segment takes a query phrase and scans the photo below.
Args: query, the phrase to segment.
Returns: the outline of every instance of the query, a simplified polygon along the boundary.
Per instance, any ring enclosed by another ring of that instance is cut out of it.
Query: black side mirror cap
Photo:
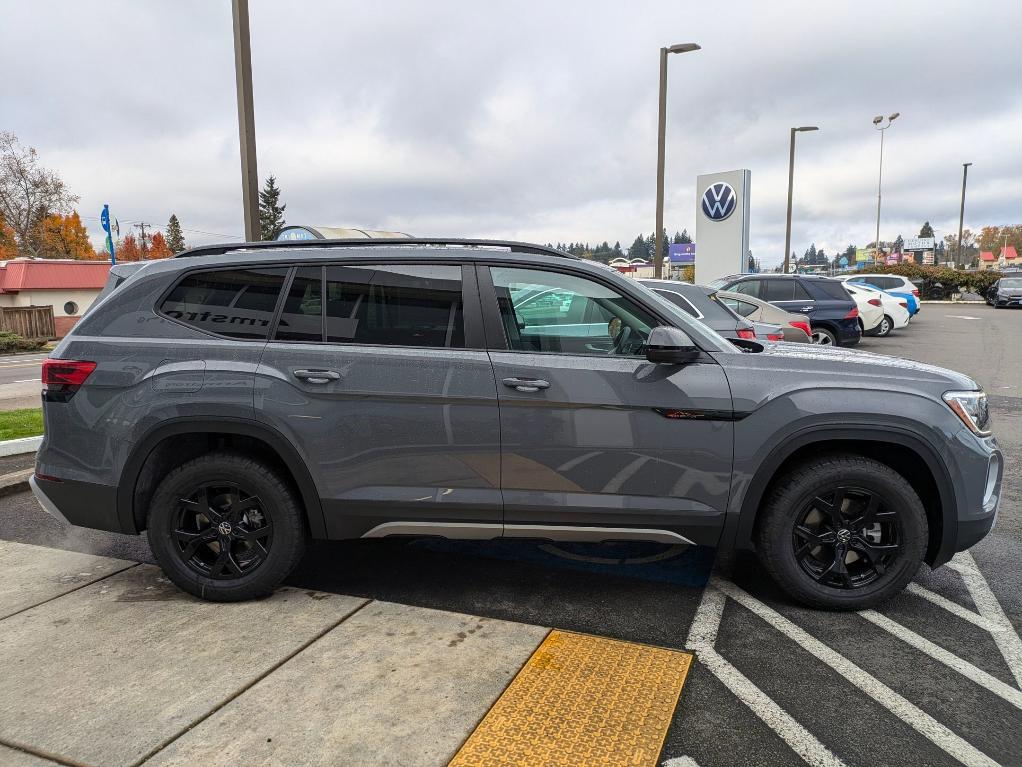
[[[684,364],[696,361],[701,356],[701,351],[684,331],[674,327],[660,326],[652,329],[646,343],[645,353],[647,361],[662,364]]]

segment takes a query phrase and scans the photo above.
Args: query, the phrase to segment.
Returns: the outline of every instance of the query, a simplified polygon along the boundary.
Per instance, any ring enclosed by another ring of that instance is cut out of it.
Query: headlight
[[[977,435],[986,436],[990,434],[990,419],[986,394],[982,391],[950,391],[943,394],[943,399],[968,428]]]

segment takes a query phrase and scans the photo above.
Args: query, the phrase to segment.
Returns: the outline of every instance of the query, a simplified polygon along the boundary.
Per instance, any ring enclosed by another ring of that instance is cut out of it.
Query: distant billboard
[[[669,245],[668,254],[669,260],[671,264],[694,264],[695,258],[695,243],[677,243]]]
[[[870,260],[870,252],[865,249],[857,248],[855,252],[855,261],[858,263],[866,262]]]
[[[902,251],[924,251],[929,250],[931,251],[935,249],[935,237],[930,237],[928,238],[913,238],[904,240]]]

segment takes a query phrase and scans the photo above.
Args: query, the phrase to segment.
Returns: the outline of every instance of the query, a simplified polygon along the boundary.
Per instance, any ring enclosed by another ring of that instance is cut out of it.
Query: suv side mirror
[[[675,364],[684,364],[692,362],[698,359],[700,355],[700,350],[686,333],[678,328],[663,326],[659,326],[652,329],[646,343],[646,359],[652,363]]]

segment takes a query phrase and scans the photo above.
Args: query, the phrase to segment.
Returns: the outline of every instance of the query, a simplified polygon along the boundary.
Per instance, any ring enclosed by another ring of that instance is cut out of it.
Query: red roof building
[[[1015,246],[1008,245],[1001,249],[1000,257],[1004,259],[1007,262],[1013,263],[1017,261],[1018,257]]]
[[[106,284],[111,266],[110,261],[89,261],[58,259],[38,259],[19,258],[0,262],[0,307],[52,306],[56,337],[63,337],[91,305]]]
[[[992,251],[980,251],[980,260],[984,262],[992,262],[996,260]]]

